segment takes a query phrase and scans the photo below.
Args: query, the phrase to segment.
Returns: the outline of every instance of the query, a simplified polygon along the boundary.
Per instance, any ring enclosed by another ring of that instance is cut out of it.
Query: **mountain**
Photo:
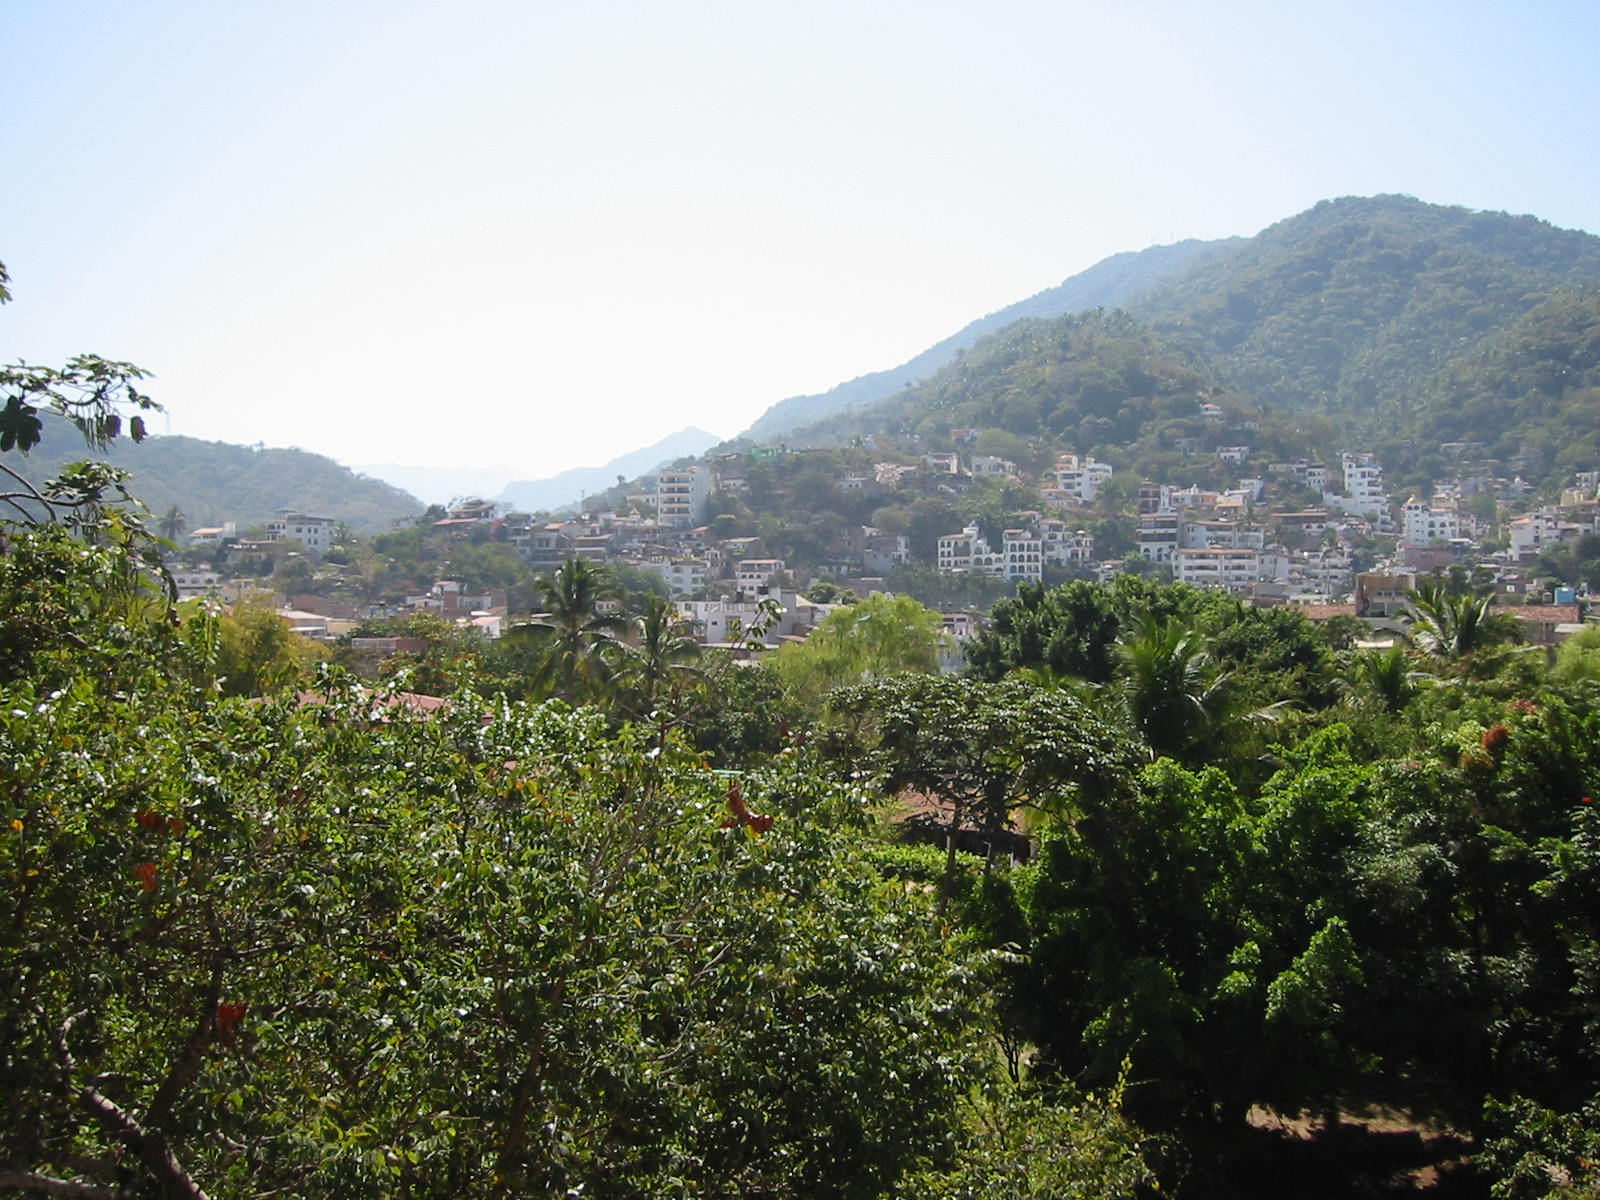
[[[130,492],[158,516],[176,505],[186,516],[190,529],[235,521],[241,529],[261,523],[285,509],[333,517],[366,534],[388,530],[396,519],[414,516],[424,508],[417,498],[384,482],[359,475],[330,458],[295,448],[255,448],[176,435],[154,436],[139,444],[121,438],[102,457],[131,473]],[[55,475],[62,464],[91,456],[78,433],[64,421],[52,419],[40,444],[25,460],[9,454],[6,463],[37,484]]]
[[[494,495],[519,477],[519,469],[507,466],[483,467],[440,467],[386,463],[376,464],[350,464],[350,469],[358,473],[382,480],[416,496],[427,504],[447,504],[457,498]]]
[[[630,480],[678,459],[700,455],[723,440],[692,425],[649,446],[621,456],[600,467],[575,468],[542,480],[509,483],[494,500],[516,510],[530,512],[548,511],[579,504],[584,497],[616,487],[620,479]]]
[[[1131,472],[1205,473],[1177,449],[1199,443],[1209,455],[1225,429],[1200,421],[1200,402],[1220,403],[1235,419],[1231,442],[1250,442],[1258,455],[1294,456],[1370,448],[1419,488],[1457,472],[1465,455],[1479,460],[1475,473],[1516,474],[1554,487],[1560,474],[1600,467],[1600,240],[1535,218],[1434,205],[1398,195],[1326,201],[1255,236],[1222,244],[1157,277],[1123,308],[1017,321],[961,350],[924,381],[789,433],[791,445],[838,446],[867,436],[903,450],[950,449],[955,429],[977,430],[984,447],[1011,458],[1070,450],[1093,453]]]
[[[1055,286],[977,320],[903,364],[842,383],[825,393],[787,398],[773,405],[740,437],[755,441],[773,440],[839,412],[881,400],[926,377],[955,358],[957,352],[1020,319],[1056,316],[1099,307],[1111,308],[1128,305],[1167,280],[1222,255],[1242,239],[1193,240],[1114,255]]]
[[[1402,195],[1325,201],[1163,281],[1127,306],[1132,312],[1187,343],[1231,385],[1270,405],[1357,416],[1402,417],[1436,393],[1446,367],[1481,351],[1506,327],[1565,289],[1600,285],[1600,237],[1558,228],[1534,217],[1428,204]]]

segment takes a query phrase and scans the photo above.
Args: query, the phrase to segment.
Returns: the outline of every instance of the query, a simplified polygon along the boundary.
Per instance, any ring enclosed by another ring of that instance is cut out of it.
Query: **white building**
[[[1510,554],[1514,561],[1525,562],[1534,558],[1542,551],[1556,545],[1572,542],[1594,530],[1593,522],[1567,520],[1558,509],[1541,508],[1511,521],[1508,526]]]
[[[1076,498],[1078,504],[1089,505],[1094,503],[1100,486],[1114,474],[1112,466],[1087,456],[1080,460],[1077,454],[1063,454],[1058,457],[1055,469],[1056,489]]]
[[[1043,545],[1040,536],[1032,530],[1009,529],[1004,531],[1002,562],[1002,571],[1007,580],[1042,581]]]
[[[1414,496],[1402,508],[1402,541],[1409,546],[1421,546],[1450,541],[1461,536],[1460,516],[1454,507],[1425,502]]]
[[[1237,521],[1185,519],[1180,523],[1179,547],[1191,549],[1214,548],[1247,548],[1259,550],[1264,547],[1264,532],[1259,526],[1249,525]]]
[[[265,523],[268,541],[294,540],[299,542],[307,553],[320,557],[331,547],[334,531],[338,523],[335,518],[302,514],[291,510],[280,510],[280,516]]]
[[[188,571],[180,570],[172,572],[172,579],[175,586],[177,597],[180,601],[212,595],[219,595],[223,584],[222,576],[218,572],[201,570],[197,571]]]
[[[1082,567],[1093,561],[1094,553],[1094,540],[1092,535],[1081,529],[1074,528],[1066,522],[1052,518],[1046,518],[1037,523],[1043,547],[1043,559],[1046,564],[1067,567]]]
[[[975,478],[1004,478],[1016,475],[1018,468],[1014,462],[992,455],[974,455],[971,460],[970,474]]]
[[[959,534],[943,535],[938,538],[936,566],[939,571],[967,571],[975,569],[987,570],[993,556],[988,544],[976,525],[967,525]]]
[[[786,566],[784,560],[772,558],[744,559],[737,563],[735,570],[735,581],[737,589],[742,595],[754,595],[761,589],[770,587],[775,577],[785,572]]]
[[[1345,496],[1325,492],[1324,501],[1330,506],[1368,518],[1386,517],[1389,509],[1389,498],[1383,487],[1383,472],[1373,455],[1365,453],[1357,454],[1347,453],[1342,456]]]
[[[721,644],[744,641],[765,618],[760,606],[762,600],[774,600],[778,610],[776,622],[762,632],[761,642],[769,646],[777,646],[783,639],[804,635],[816,624],[818,607],[797,594],[779,589],[770,589],[767,595],[745,599],[677,602],[678,613],[692,627],[695,639],[705,644]]]
[[[671,595],[675,598],[701,591],[708,585],[711,579],[711,568],[705,560],[689,558],[651,560],[639,564],[641,569],[659,576],[667,586]]]
[[[1144,513],[1139,516],[1136,538],[1138,551],[1142,556],[1157,562],[1171,562],[1177,549],[1180,535],[1180,518],[1174,513]]]
[[[1173,562],[1175,580],[1195,586],[1242,591],[1255,582],[1271,581],[1288,582],[1287,560],[1279,555],[1266,555],[1254,548],[1215,548],[1197,549],[1181,548],[1176,550]]]
[[[665,529],[683,529],[695,527],[704,521],[707,504],[714,487],[712,472],[705,466],[697,465],[682,469],[663,470],[658,476],[656,494],[657,521]]]

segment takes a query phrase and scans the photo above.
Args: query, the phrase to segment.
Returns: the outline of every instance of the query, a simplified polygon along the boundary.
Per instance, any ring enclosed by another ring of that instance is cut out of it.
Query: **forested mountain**
[[[1018,321],[961,350],[928,379],[869,405],[819,421],[790,437],[797,444],[838,445],[856,437],[916,438],[923,448],[947,448],[952,429],[998,430],[1042,456],[1059,449],[1093,452],[1125,469],[1147,470],[1180,439],[1200,434],[1199,403],[1211,399],[1256,426],[1246,440],[1261,453],[1326,453],[1358,444],[1379,451],[1392,471],[1435,479],[1468,453],[1492,470],[1547,483],[1595,464],[1600,396],[1600,238],[1528,218],[1429,205],[1407,197],[1330,200],[1251,239],[1198,254],[1120,309]],[[1440,443],[1482,443],[1445,456]]]
[[[185,515],[189,529],[233,520],[242,528],[268,519],[285,509],[335,517],[361,533],[387,530],[395,519],[416,515],[424,507],[415,497],[384,482],[359,475],[329,458],[295,448],[257,448],[180,436],[160,436],[136,444],[126,438],[113,444],[103,457],[132,474],[129,490],[158,515],[175,506]],[[16,464],[36,484],[52,477],[63,463],[86,457],[82,439],[63,424],[59,431],[48,433],[31,457]]]
[[[1025,318],[1047,318],[1099,307],[1115,307],[1129,304],[1164,281],[1226,252],[1238,239],[1206,241],[1192,240],[1115,255],[1053,287],[977,320],[898,367],[858,377],[821,394],[792,397],[775,404],[741,436],[752,440],[773,439],[844,411],[890,397],[909,384],[924,379],[981,338]]]
[[[1324,201],[1176,277],[1128,306],[1134,313],[1185,340],[1231,384],[1274,406],[1316,409],[1383,421],[1399,420],[1420,404],[1444,400],[1440,371],[1471,356],[1501,331],[1564,289],[1600,284],[1600,237],[1556,228],[1536,218],[1433,205],[1398,195]]]

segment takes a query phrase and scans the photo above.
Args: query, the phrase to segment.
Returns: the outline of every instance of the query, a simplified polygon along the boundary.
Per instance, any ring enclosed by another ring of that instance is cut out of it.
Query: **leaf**
[[[14,395],[9,397],[4,410],[0,412],[0,451],[9,451],[15,448],[26,454],[38,443],[42,435],[42,424],[37,415],[37,410],[22,401],[20,397]]]

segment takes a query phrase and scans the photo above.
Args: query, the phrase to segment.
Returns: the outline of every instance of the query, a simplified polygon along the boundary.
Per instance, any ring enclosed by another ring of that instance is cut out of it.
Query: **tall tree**
[[[545,650],[534,672],[534,687],[575,704],[597,694],[611,672],[605,659],[614,637],[625,629],[628,621],[619,613],[603,611],[602,605],[612,594],[607,569],[580,558],[569,559],[552,574],[537,578],[534,586],[546,611],[543,616],[515,625],[508,636],[532,639]]]
[[[166,509],[158,523],[158,529],[162,537],[168,541],[175,543],[180,535],[188,529],[188,518],[179,505],[173,504]]]
[[[1227,699],[1227,676],[1216,669],[1198,631],[1178,617],[1159,620],[1150,615],[1118,643],[1122,669],[1120,687],[1132,721],[1154,755],[1166,755],[1186,762],[1198,756],[1201,745],[1223,714]]]
[[[646,595],[644,612],[633,620],[630,640],[616,640],[611,647],[617,664],[615,678],[619,703],[633,717],[647,719],[656,714],[663,703],[676,700],[683,689],[691,686],[704,677],[698,666],[702,648],[689,633],[673,602],[653,592]]]

